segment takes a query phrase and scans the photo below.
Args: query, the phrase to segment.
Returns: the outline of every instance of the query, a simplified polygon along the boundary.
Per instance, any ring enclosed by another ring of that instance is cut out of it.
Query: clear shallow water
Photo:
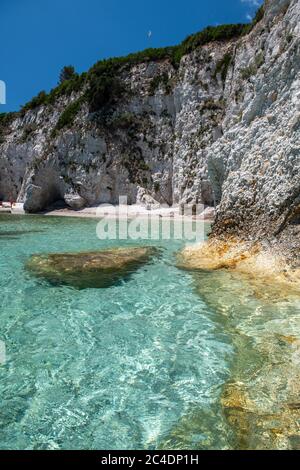
[[[125,242],[99,241],[96,237],[96,221],[91,219],[0,216],[0,340],[5,341],[7,350],[7,363],[0,367],[0,449],[104,449],[199,448],[207,449],[228,447],[229,434],[220,405],[222,386],[229,379],[233,350],[230,336],[216,319],[214,309],[196,291],[192,275],[176,269],[174,255],[185,243],[181,241]],[[138,244],[163,247],[162,258],[139,269],[128,281],[106,289],[87,289],[79,291],[66,286],[55,287],[29,276],[23,267],[30,254],[90,250]]]
[[[273,281],[249,273],[246,275],[233,271],[220,270],[211,272],[194,272],[193,276],[198,293],[215,314],[215,320],[230,337],[235,350],[234,359],[231,365],[230,379],[223,388],[221,401],[226,421],[234,433],[230,446],[236,449],[274,449],[283,450],[287,449],[300,450],[300,292],[290,284],[279,283],[274,276]]]

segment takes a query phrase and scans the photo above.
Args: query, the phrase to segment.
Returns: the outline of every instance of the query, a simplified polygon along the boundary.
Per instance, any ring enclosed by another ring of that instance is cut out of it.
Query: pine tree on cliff
[[[64,81],[69,80],[73,78],[77,75],[73,66],[69,65],[70,66],[64,66],[60,73],[59,78],[59,84],[63,83]]]

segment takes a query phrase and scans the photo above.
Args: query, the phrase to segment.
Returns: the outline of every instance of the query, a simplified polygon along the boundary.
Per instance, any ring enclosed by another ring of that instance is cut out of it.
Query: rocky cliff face
[[[248,37],[243,39],[236,49],[232,75],[227,81],[227,87],[230,91],[226,98],[229,105],[222,126],[224,135],[208,149],[208,165],[215,193],[219,203],[214,231],[215,236],[234,234],[242,238],[268,241],[273,251],[284,252],[293,266],[299,265],[300,242],[300,70],[300,2],[296,0],[267,1],[265,18]]]
[[[141,63],[122,73],[122,80],[129,91],[126,98],[95,114],[89,113],[87,104],[83,103],[72,124],[53,135],[53,131],[61,114],[81,93],[61,98],[52,106],[41,107],[28,112],[11,123],[1,150],[1,165],[0,194],[3,198],[13,197],[24,203],[28,211],[37,211],[56,199],[65,199],[68,204],[89,205],[104,203],[118,203],[119,195],[127,195],[129,204],[142,201],[146,197],[170,205],[181,202],[199,201],[209,205],[213,205],[213,196],[207,169],[206,146],[221,134],[220,126],[223,113],[223,84],[220,77],[213,77],[217,63],[233,44],[219,45],[216,52],[213,45],[198,50],[183,59],[178,71],[167,61]]]
[[[286,230],[297,231],[300,209],[299,157],[300,117],[299,91],[300,77],[300,0],[266,0],[264,16],[249,34],[240,38],[211,42],[196,48],[181,59],[179,67],[175,67],[168,58],[154,61],[144,61],[119,70],[118,75],[126,94],[93,114],[84,100],[80,101],[86,86],[68,96],[59,96],[54,103],[40,106],[17,115],[2,130],[0,150],[0,197],[5,199],[14,198],[25,202],[25,208],[31,212],[40,210],[54,201],[62,199],[73,208],[102,203],[117,203],[119,195],[127,195],[129,203],[148,201],[171,204],[200,202],[209,205],[217,204],[217,218],[213,233],[231,233],[259,237],[267,234],[278,235]],[[58,129],[57,124],[63,113],[74,102],[78,109],[72,121]]]
[[[235,50],[234,66],[226,83],[226,101],[228,105],[222,125],[223,136],[208,149],[208,165],[214,188],[219,204],[215,233],[227,232],[260,236],[267,234],[277,235],[289,224],[298,224],[300,205],[300,51],[300,2],[296,0],[268,1],[264,19],[249,36],[241,41]]]

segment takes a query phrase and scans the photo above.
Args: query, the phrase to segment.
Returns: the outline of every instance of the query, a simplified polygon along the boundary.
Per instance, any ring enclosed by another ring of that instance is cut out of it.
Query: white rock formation
[[[119,195],[127,195],[129,204],[142,203],[153,205],[157,203],[178,204],[199,202],[209,206],[217,205],[217,220],[213,233],[238,232],[253,236],[277,235],[286,229],[295,231],[299,222],[300,182],[300,0],[266,0],[264,17],[247,36],[223,42],[213,42],[198,48],[182,58],[179,68],[174,67],[168,59],[134,65],[121,71],[122,82],[130,91],[126,99],[113,104],[97,116],[89,114],[87,103],[82,105],[72,124],[53,134],[57,121],[66,107],[80,97],[84,90],[59,98],[53,105],[43,106],[18,115],[2,132],[0,151],[0,199],[17,198],[29,212],[40,210],[59,198],[75,208],[103,203],[118,203]],[[153,78],[158,82],[153,91]]]

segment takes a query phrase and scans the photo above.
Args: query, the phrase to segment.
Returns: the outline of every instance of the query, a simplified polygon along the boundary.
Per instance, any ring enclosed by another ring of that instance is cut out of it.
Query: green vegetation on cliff
[[[0,113],[0,127],[5,127],[9,125],[16,116],[17,118],[18,113],[14,112],[10,112],[8,113]]]
[[[215,72],[214,74],[214,78],[216,78],[218,74],[221,74],[221,76],[223,83],[226,81],[227,74],[228,70],[233,58],[232,59],[232,55],[228,53],[226,53],[222,59],[217,63]]]
[[[53,105],[59,97],[64,96],[69,96],[73,93],[79,92],[82,88],[87,74],[85,73],[79,75],[74,75],[74,77],[64,81],[55,88],[51,90],[48,94],[44,91],[42,91],[35,97],[21,108],[21,112],[23,115],[26,111],[31,110],[43,105]]]
[[[55,132],[65,127],[72,125],[75,118],[83,103],[83,97],[82,97],[68,105],[60,116],[53,133],[54,136]]]
[[[77,74],[75,71],[75,68],[71,65],[67,66],[64,66],[60,73],[59,80],[59,84],[61,84],[67,80],[70,80],[76,78]]]
[[[60,82],[58,86],[51,90],[48,94],[43,90],[29,102],[24,105],[20,111],[23,115],[27,110],[35,109],[42,105],[53,105],[60,96],[68,96],[79,91],[84,90],[84,99],[88,101],[90,112],[94,112],[122,97],[126,90],[118,76],[121,70],[124,70],[140,63],[147,62],[165,60],[169,60],[175,68],[178,68],[181,60],[183,56],[192,52],[199,47],[215,41],[222,42],[241,37],[249,33],[252,29],[264,16],[264,7],[262,6],[258,11],[252,23],[248,24],[230,24],[215,26],[209,26],[202,31],[188,36],[180,45],[161,48],[150,48],[143,51],[131,54],[127,56],[112,58],[99,61],[86,73],[80,75],[76,74],[74,68],[70,66],[64,67],[60,75]],[[224,63],[220,64],[218,72],[221,72],[223,81],[225,79],[228,66],[231,58],[226,57]],[[158,83],[153,82],[152,86],[153,90]],[[61,116],[62,122],[66,116]]]

